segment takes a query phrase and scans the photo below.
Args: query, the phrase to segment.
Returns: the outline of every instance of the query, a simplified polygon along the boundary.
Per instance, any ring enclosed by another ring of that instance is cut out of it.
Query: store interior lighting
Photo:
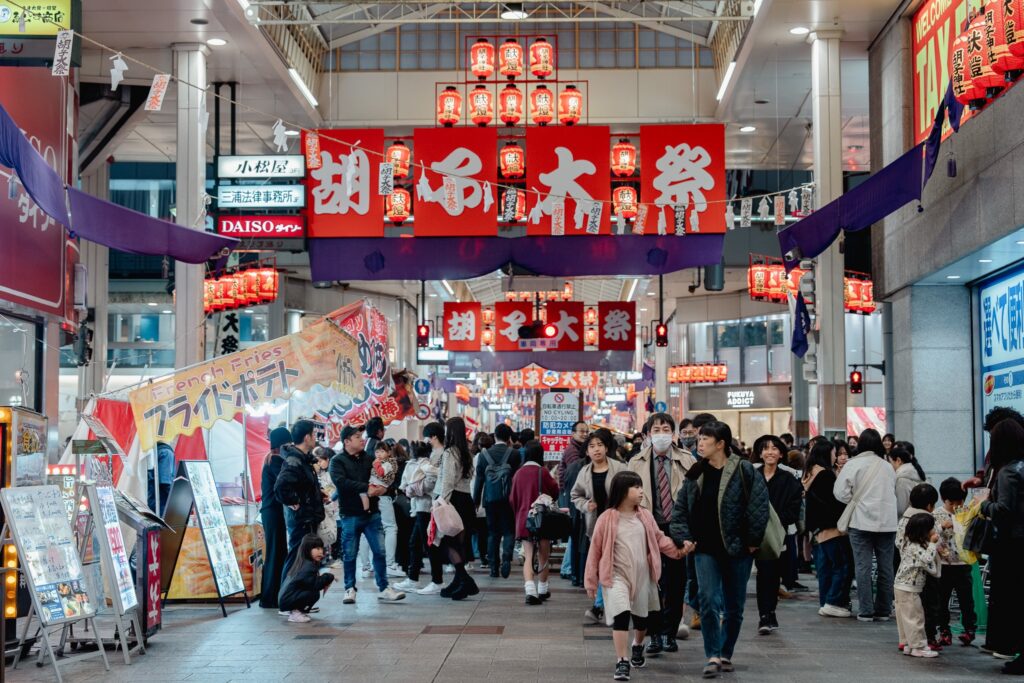
[[[505,3],[500,15],[503,20],[516,21],[528,18],[528,13],[524,10],[523,3]]]
[[[310,104],[315,107],[318,106],[318,102],[312,92],[303,80],[295,68],[289,68],[288,71],[289,75],[297,87]]]

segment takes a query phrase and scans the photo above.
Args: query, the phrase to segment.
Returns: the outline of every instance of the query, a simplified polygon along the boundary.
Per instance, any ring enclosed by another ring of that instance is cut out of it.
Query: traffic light
[[[656,327],[655,340],[656,347],[668,347],[668,333],[667,326],[663,323],[659,322]]]
[[[863,378],[862,374],[859,370],[855,370],[850,373],[850,394],[859,394],[863,393]]]
[[[93,348],[93,331],[88,323],[82,323],[79,327],[78,333],[75,338],[74,343],[74,349],[77,366],[85,366],[92,362]]]
[[[542,321],[536,320],[528,324],[524,325],[519,328],[519,339],[539,339],[546,338],[550,339],[556,337],[558,330],[554,324],[546,324]]]
[[[430,327],[426,324],[420,324],[417,328],[417,348],[425,348],[429,347],[430,341]]]

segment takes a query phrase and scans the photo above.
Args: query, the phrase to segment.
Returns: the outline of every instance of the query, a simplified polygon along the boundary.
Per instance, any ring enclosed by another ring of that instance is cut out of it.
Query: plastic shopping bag
[[[979,553],[968,549],[965,544],[965,537],[973,522],[979,518],[980,514],[980,501],[973,501],[969,504],[960,508],[954,513],[955,531],[954,536],[960,559],[967,564],[977,564],[979,557]]]

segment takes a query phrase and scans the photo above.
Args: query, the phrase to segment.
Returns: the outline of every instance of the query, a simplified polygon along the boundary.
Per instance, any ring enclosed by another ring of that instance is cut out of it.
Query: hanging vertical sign
[[[636,318],[636,303],[632,301],[603,301],[599,303],[598,318],[598,347],[601,351],[610,350],[617,350],[634,351],[636,344],[635,339],[637,323]]]
[[[776,195],[774,198],[774,224],[777,226],[785,226],[785,203],[783,195]]]
[[[547,350],[564,351],[582,351],[584,347],[583,331],[584,303],[571,301],[569,302],[547,302],[547,324],[555,326],[556,332],[554,339],[556,345]]]
[[[170,74],[155,74],[151,86],[146,102],[145,107],[145,111],[160,111],[169,85],[170,79]]]
[[[675,207],[682,206],[700,214],[698,225],[702,233],[722,233],[726,230],[723,208],[726,197],[725,172],[725,137],[724,126],[720,124],[701,124],[697,125],[653,125],[640,127],[641,143],[641,157],[644,163],[640,196],[665,220],[659,218],[658,225],[675,225]]]
[[[384,200],[374,170],[384,157],[384,137],[382,129],[334,129],[317,131],[314,139],[309,132],[303,130],[303,144],[307,154],[307,167],[311,169],[305,181],[307,195],[306,210],[309,237],[384,237]],[[319,160],[310,165],[310,151],[319,143]]]
[[[561,459],[562,454],[572,440],[572,427],[579,418],[580,413],[579,400],[577,394],[567,391],[547,392],[541,396],[540,407],[540,440],[544,450],[545,461],[556,461]]]
[[[445,302],[442,322],[443,326],[444,349],[451,351],[479,351],[481,346],[481,329],[482,307],[479,302]]]
[[[528,163],[527,168],[527,234],[532,235],[585,235],[590,224],[588,212],[593,201],[611,203],[609,139],[610,129],[604,126],[545,127],[528,127],[526,137]],[[610,211],[601,211],[598,234],[608,235],[611,231]]]
[[[69,75],[70,71],[73,47],[74,35],[74,30],[62,30],[57,33],[55,47],[53,62],[51,73],[54,76],[65,77]]]
[[[414,133],[414,141],[417,157],[416,206],[414,226],[414,236],[492,236],[497,234],[497,128],[466,127],[449,129],[443,128],[417,129]]]

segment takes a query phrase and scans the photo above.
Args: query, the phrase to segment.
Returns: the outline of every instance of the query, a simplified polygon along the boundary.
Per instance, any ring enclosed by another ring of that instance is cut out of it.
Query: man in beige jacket
[[[686,473],[695,462],[692,455],[676,444],[676,423],[670,414],[654,413],[644,427],[650,438],[650,444],[628,463],[628,468],[641,476],[644,490],[643,505],[652,512],[661,531],[667,534],[677,494],[683,485]],[[686,579],[686,560],[674,560],[662,554],[662,571],[659,583],[662,606],[661,614],[653,613],[649,617],[651,640],[646,653],[654,655],[664,652],[675,652],[679,649],[676,640],[683,614]]]

